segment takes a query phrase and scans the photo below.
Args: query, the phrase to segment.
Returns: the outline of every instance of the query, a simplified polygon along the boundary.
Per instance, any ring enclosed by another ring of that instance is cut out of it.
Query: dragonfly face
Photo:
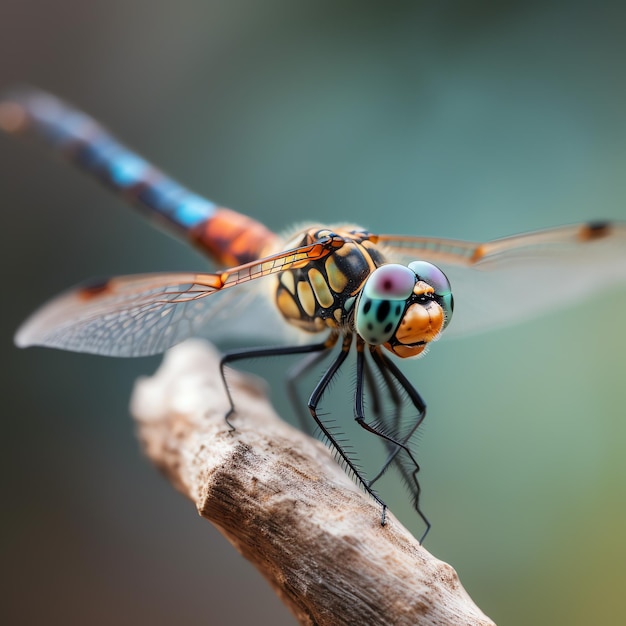
[[[397,356],[404,358],[421,355],[429,342],[437,339],[451,320],[453,309],[453,299],[449,282],[444,273],[435,265],[422,261],[414,261],[407,266],[396,264],[384,265],[376,269],[366,281],[358,298],[355,319],[356,330],[367,343],[373,345],[382,345]]]
[[[0,98],[0,129],[11,133],[31,132],[160,223],[201,250],[223,270],[114,277],[90,286],[79,286],[51,300],[27,320],[14,337],[18,346],[38,345],[113,356],[139,356],[161,352],[193,335],[204,334],[213,339],[248,336],[273,342],[274,347],[229,353],[223,363],[253,355],[308,354],[300,374],[339,346],[338,352],[311,394],[307,405],[319,429],[366,492],[385,508],[372,486],[390,464],[396,467],[410,490],[415,510],[430,527],[419,506],[418,463],[411,449],[411,439],[426,414],[426,405],[415,388],[383,350],[402,358],[420,355],[445,329],[448,337],[491,330],[587,299],[590,295],[626,282],[626,223],[595,222],[562,227],[481,243],[407,235],[377,235],[356,227],[310,227],[286,242],[254,219],[224,208],[191,192],[121,144],[97,122],[51,95],[33,90],[24,90]],[[354,416],[360,426],[382,438],[387,450],[385,466],[371,478],[366,478],[316,409],[323,395],[351,351],[356,353]],[[311,344],[291,340],[290,329],[324,334],[324,341]],[[274,308],[266,320],[255,299],[261,293]],[[373,420],[366,416],[364,398],[369,393]],[[253,320],[241,320],[251,310]]]

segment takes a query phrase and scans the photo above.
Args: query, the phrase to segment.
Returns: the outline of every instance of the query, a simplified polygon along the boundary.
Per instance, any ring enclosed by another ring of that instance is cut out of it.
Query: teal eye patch
[[[356,332],[368,343],[372,345],[379,345],[388,341],[393,335],[401,320],[406,301],[410,298],[415,286],[416,278],[415,272],[404,266],[396,264],[389,264],[377,268],[369,277],[365,283],[358,301],[355,318]]]

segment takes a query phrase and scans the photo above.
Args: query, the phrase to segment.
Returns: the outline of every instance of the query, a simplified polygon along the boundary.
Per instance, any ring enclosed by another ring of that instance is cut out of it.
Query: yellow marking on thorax
[[[367,249],[378,251],[378,247],[376,243],[370,239],[366,239],[362,241],[361,240],[360,245]]]
[[[315,296],[320,305],[325,308],[329,308],[333,304],[334,300],[333,296],[330,291],[327,283],[320,271],[315,268],[311,268],[308,273],[308,277],[312,287]]]
[[[289,319],[297,319],[301,317],[300,310],[289,292],[281,290],[277,297],[277,305],[282,314]]]
[[[292,294],[295,294],[296,289],[295,288],[295,281],[292,272],[282,272],[280,279],[281,284]]]
[[[333,256],[331,254],[325,262],[325,266],[330,286],[335,293],[342,293],[348,283],[348,279],[345,274],[338,269]]]
[[[342,247],[337,249],[334,253],[342,257],[345,257],[349,255],[354,252],[357,246],[356,242],[346,242]]]
[[[367,251],[366,249],[362,247],[364,254],[364,256],[366,259],[371,272],[373,272],[377,267],[374,262],[371,256]]]
[[[297,286],[297,292],[299,301],[306,314],[312,317],[315,312],[316,303],[311,286],[305,281],[300,281]]]

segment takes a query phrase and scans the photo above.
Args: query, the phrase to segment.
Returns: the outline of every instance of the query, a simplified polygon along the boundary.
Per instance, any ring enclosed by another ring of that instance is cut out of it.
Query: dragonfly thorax
[[[309,332],[318,332],[329,329],[353,330],[354,305],[365,281],[385,260],[383,254],[369,238],[368,232],[355,229],[323,229],[316,227],[299,234],[287,244],[286,249],[309,245],[329,237],[335,237],[339,243],[338,247],[322,258],[306,261],[293,266],[279,274],[276,290],[276,304],[284,318],[290,323]]]
[[[398,356],[404,358],[422,354],[428,343],[437,339],[450,321],[453,309],[453,301],[450,285],[444,273],[434,265],[423,261],[415,261],[407,266],[396,264],[387,264],[376,269],[365,282],[358,299],[355,314],[355,327],[358,334],[369,344],[383,346]]]

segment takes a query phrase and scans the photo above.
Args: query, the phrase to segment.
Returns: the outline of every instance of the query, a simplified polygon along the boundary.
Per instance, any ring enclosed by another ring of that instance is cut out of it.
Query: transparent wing
[[[458,336],[477,333],[529,319],[559,308],[585,301],[600,291],[613,288],[626,281],[626,223],[590,223],[551,229],[500,239],[485,243],[476,243],[442,239],[382,235],[377,238],[392,259],[405,262],[419,258],[437,264],[446,273],[451,283],[455,306],[453,319],[443,336]]]
[[[265,339],[293,341],[295,333],[271,307],[257,308],[255,300],[265,291],[254,288],[257,279],[321,258],[342,244],[337,237],[327,237],[312,244],[272,255],[219,273],[172,273],[139,275],[114,278],[75,288],[53,299],[32,315],[17,332],[14,342],[21,347],[39,345],[112,356],[140,356],[158,353],[193,335],[200,334],[219,339],[249,335],[253,330],[260,342]],[[241,323],[245,312],[253,314],[252,323]]]

